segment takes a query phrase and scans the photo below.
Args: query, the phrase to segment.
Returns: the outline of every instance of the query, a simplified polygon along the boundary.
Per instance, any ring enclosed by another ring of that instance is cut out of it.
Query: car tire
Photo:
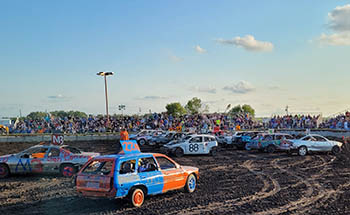
[[[237,144],[237,149],[240,150],[246,150],[246,144],[240,143]]]
[[[218,151],[217,147],[212,147],[212,149],[210,151],[210,155],[212,156],[216,156],[217,155],[217,151]]]
[[[185,188],[185,192],[188,193],[193,193],[195,191],[197,184],[197,179],[195,175],[194,174],[190,174],[188,177],[184,188]]]
[[[130,191],[129,200],[130,204],[134,207],[141,207],[144,202],[145,198],[145,194],[143,190],[139,188],[135,188]]]
[[[265,152],[265,149],[264,148],[260,148],[257,150],[261,153]]]
[[[298,148],[298,154],[299,156],[303,156],[307,155],[308,151],[306,147],[307,146],[302,146]]]
[[[274,153],[276,149],[274,145],[270,145],[268,146],[266,151],[269,153]]]
[[[141,139],[138,141],[141,146],[145,145],[146,144],[146,140],[145,139]]]
[[[231,144],[230,147],[231,148],[234,150],[238,150],[238,148],[236,144]]]
[[[184,150],[181,148],[179,147],[175,149],[174,153],[176,157],[182,157],[184,154]]]
[[[74,176],[77,172],[77,167],[76,167],[72,164],[62,164],[60,167],[60,174],[65,177],[70,177]]]
[[[5,178],[6,178],[10,175],[10,171],[8,166],[5,164],[0,164],[0,179]]]
[[[333,146],[332,149],[332,153],[335,155],[339,154],[341,150],[339,146]]]

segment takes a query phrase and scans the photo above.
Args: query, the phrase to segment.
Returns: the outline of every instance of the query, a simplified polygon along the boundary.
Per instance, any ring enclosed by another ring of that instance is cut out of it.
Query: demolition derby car
[[[288,140],[294,139],[292,138],[294,137],[288,134],[280,133],[275,133],[273,134],[261,134],[246,144],[246,150],[258,150],[262,152],[265,152],[272,153],[276,151],[283,150],[280,145],[286,144],[284,143]]]
[[[211,135],[190,135],[178,141],[172,141],[167,144],[164,145],[161,149],[162,152],[168,154],[173,154],[178,157],[180,157],[184,155],[185,154],[206,154],[215,155],[217,152],[218,142],[217,142],[215,137]]]
[[[15,154],[0,156],[0,178],[7,178],[10,174],[25,173],[59,173],[64,176],[69,177],[78,172],[79,168],[85,164],[88,160],[95,156],[99,156],[99,153],[95,153],[83,152],[78,149],[77,148],[65,145],[61,146],[53,145],[36,145],[25,150],[19,153]]]
[[[158,130],[141,130],[139,133],[135,134],[133,134],[129,136],[130,140],[136,140],[138,144],[142,145],[149,144],[154,137],[160,135],[164,133],[164,131]]]
[[[281,144],[281,148],[289,153],[292,153],[296,152],[299,156],[304,156],[311,152],[331,152],[334,154],[338,154],[341,150],[343,143],[336,141],[332,141],[320,135],[314,134],[310,134],[305,136],[300,139],[290,140],[286,141],[286,143],[282,145]]]
[[[141,153],[136,141],[121,141],[123,151],[118,154],[95,157],[88,162],[84,166],[77,175],[76,180],[76,187],[78,192],[84,196],[92,197],[122,198],[127,197],[132,205],[139,208],[144,202],[146,195],[152,195],[164,193],[171,190],[175,190],[184,188],[185,192],[191,193],[195,191],[199,174],[198,168],[178,165],[175,161],[164,155],[156,153]]]

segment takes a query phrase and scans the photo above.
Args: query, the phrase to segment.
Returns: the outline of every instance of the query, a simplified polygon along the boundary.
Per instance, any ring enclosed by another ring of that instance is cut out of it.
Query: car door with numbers
[[[216,146],[216,140],[214,138],[210,137],[204,136],[203,142],[202,146],[203,144],[203,149],[202,153],[207,154],[209,153],[212,147]]]
[[[203,141],[203,137],[201,136],[197,136],[193,137],[189,140],[187,145],[186,146],[186,154],[198,154],[203,153],[204,149]]]

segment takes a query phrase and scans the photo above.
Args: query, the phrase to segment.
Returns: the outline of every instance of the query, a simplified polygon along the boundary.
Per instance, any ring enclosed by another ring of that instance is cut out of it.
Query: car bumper
[[[169,154],[173,151],[171,150],[173,149],[165,147],[161,147],[160,150],[161,153],[165,154]]]

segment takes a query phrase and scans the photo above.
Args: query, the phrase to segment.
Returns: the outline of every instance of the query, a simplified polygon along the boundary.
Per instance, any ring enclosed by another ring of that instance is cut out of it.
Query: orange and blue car
[[[120,141],[123,149],[119,154],[100,156],[95,157],[85,164],[76,177],[76,183],[77,191],[84,196],[89,197],[124,198],[128,198],[132,206],[139,207],[143,204],[146,196],[164,193],[172,190],[183,189],[189,193],[195,192],[199,175],[199,169],[195,167],[183,166],[180,165],[165,155],[157,153],[141,153],[136,141]]]

